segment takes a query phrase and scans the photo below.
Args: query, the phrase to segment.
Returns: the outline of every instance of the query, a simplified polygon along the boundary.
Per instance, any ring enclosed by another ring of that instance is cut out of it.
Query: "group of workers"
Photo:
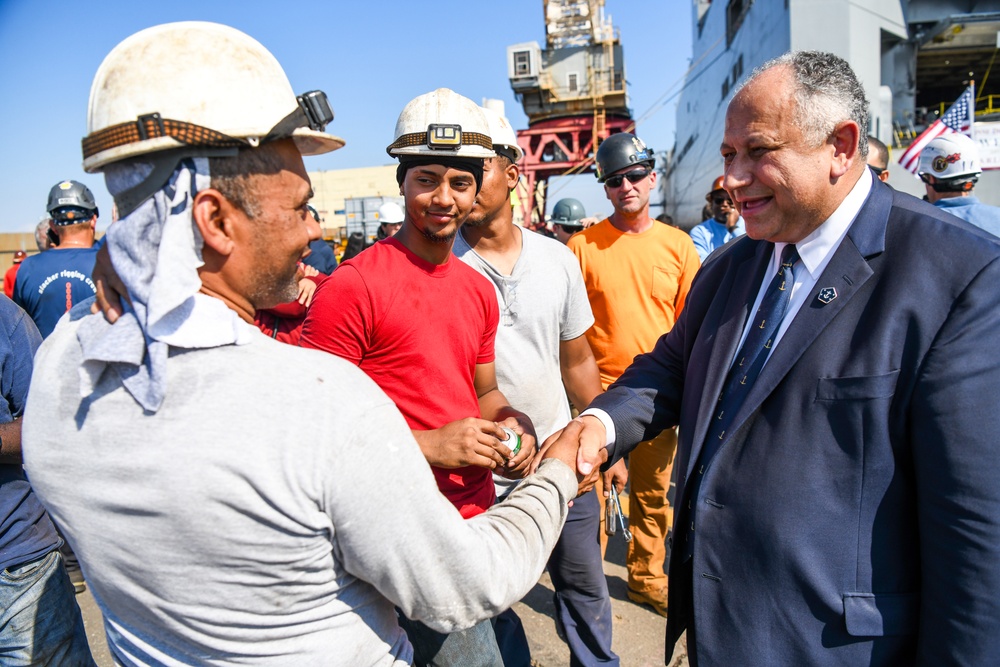
[[[84,169],[103,174],[119,216],[96,249],[94,195],[75,180],[58,183],[49,196],[51,250],[21,260],[12,301],[1,297],[0,512],[3,516],[0,657],[3,664],[93,665],[61,547],[67,541],[101,610],[111,656],[121,665],[273,664],[527,666],[532,663],[524,630],[511,608],[549,568],[555,590],[556,623],[576,665],[619,665],[601,543],[603,506],[630,484],[628,597],[667,617],[667,658],[685,630],[690,665],[990,664],[1000,653],[1000,484],[998,381],[1000,240],[949,213],[972,209],[975,225],[992,214],[970,196],[978,171],[968,146],[955,137],[928,156],[928,204],[889,188],[865,162],[873,155],[866,96],[847,62],[828,53],[789,52],[753,71],[729,103],[721,152],[725,170],[707,197],[710,217],[689,234],[649,217],[649,199],[658,179],[653,154],[634,133],[612,134],[596,150],[597,175],[614,213],[587,225],[579,202],[563,200],[552,211],[557,241],[514,225],[510,198],[523,154],[508,120],[444,87],[413,99],[402,109],[387,153],[396,160],[402,208],[385,211],[380,241],[325,271],[304,265],[321,233],[303,157],[336,150],[345,142],[325,130],[334,115],[323,92],[295,96],[280,65],[258,41],[226,25],[186,21],[145,29],[115,46],[95,75],[83,143]]]

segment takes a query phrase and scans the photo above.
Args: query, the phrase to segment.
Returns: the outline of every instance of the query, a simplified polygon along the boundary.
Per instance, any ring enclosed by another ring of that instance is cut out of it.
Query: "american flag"
[[[961,133],[971,136],[974,112],[974,88],[971,84],[947,111],[944,115],[929,126],[919,135],[901,156],[898,162],[906,169],[912,173],[916,174],[921,150],[932,140],[936,137],[952,133]]]

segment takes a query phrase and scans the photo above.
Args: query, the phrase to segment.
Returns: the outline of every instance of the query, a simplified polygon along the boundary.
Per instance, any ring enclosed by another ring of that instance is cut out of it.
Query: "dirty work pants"
[[[667,587],[666,563],[668,558],[666,540],[672,522],[671,509],[667,500],[674,457],[677,445],[677,429],[668,429],[652,440],[641,442],[629,455],[629,483],[630,487],[628,516],[629,528],[634,538],[629,544],[627,557],[628,587],[638,592],[658,592]]]

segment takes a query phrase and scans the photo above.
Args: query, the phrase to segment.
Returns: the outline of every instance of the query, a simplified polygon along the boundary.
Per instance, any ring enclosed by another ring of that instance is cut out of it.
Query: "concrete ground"
[[[613,649],[620,658],[622,667],[662,667],[665,663],[665,619],[648,607],[634,604],[626,596],[627,574],[624,566],[626,550],[625,542],[620,534],[609,538],[604,565],[612,603],[613,623]],[[531,650],[533,667],[560,667],[569,665],[569,649],[557,635],[554,618],[553,589],[548,573],[544,573],[540,581],[514,609],[522,620]],[[668,667],[688,667],[684,637],[675,646]],[[622,501],[625,508],[627,499],[623,494]]]
[[[664,665],[665,619],[649,608],[632,603],[626,596],[625,542],[619,533],[610,538],[604,565],[608,581],[614,618],[613,650],[620,656],[622,667],[660,667]],[[532,653],[533,667],[560,667],[569,665],[569,650],[557,634],[554,620],[553,591],[550,577],[545,573],[537,585],[513,608],[522,620]],[[107,648],[101,615],[89,590],[76,597],[81,607],[93,655],[99,667],[115,667]],[[675,648],[668,667],[688,667],[685,642],[683,636]],[[627,508],[627,496],[622,495],[623,507]]]

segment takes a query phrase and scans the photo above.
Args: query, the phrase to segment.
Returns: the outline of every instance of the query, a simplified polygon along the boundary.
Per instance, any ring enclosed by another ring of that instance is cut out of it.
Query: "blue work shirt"
[[[30,487],[20,463],[0,464],[0,570],[26,563],[41,557],[61,545],[61,540],[47,514]],[[42,339],[34,324],[25,312],[4,295],[0,295],[0,423],[10,423],[23,412],[30,382],[34,355]]]
[[[96,290],[91,278],[97,252],[97,248],[55,248],[26,258],[18,271],[14,292],[14,302],[21,306],[32,318],[43,338],[49,335],[62,315],[74,305],[94,295]]]
[[[303,259],[303,263],[316,269],[321,273],[329,275],[337,268],[338,264],[335,254],[329,244],[320,238],[311,242],[309,246],[311,252],[307,257]]]
[[[936,201],[934,205],[945,210],[950,213],[1000,238],[1000,208],[981,203],[975,196],[970,196],[946,198]]]
[[[726,225],[710,218],[696,226],[689,232],[693,241],[699,257],[702,262],[716,249],[733,239],[746,233],[744,220],[740,216],[735,227],[732,231],[728,230]]]

